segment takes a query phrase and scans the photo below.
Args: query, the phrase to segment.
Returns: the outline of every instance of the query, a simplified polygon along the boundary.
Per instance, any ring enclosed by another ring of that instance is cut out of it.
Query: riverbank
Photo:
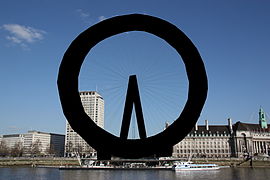
[[[19,158],[0,158],[0,167],[24,166],[37,167],[37,166],[46,167],[53,167],[68,166],[70,167],[75,166],[79,166],[79,163],[77,158],[57,158],[47,157],[39,158],[41,157],[29,158],[21,157]],[[217,164],[221,166],[242,167],[250,167],[251,164],[250,161],[245,161],[242,159],[235,158],[232,158],[228,159],[193,159],[192,161],[195,163],[212,163]],[[255,167],[265,167],[270,168],[270,160],[253,160],[252,162],[252,166]],[[173,162],[172,160],[171,163]]]
[[[4,167],[19,166],[29,166],[33,167],[40,166],[49,166],[53,167],[66,166],[79,166],[79,163],[77,158],[48,158],[50,157],[42,158],[36,158],[38,157],[32,158],[27,158],[21,157],[19,158],[0,158],[0,167]]]

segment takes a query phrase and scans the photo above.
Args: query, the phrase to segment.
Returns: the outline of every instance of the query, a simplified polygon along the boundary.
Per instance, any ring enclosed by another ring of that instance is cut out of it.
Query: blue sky
[[[251,0],[228,1],[210,0],[176,0],[166,1],[158,0],[140,1],[116,0],[110,1],[64,0],[53,1],[41,0],[5,0],[1,2],[0,11],[0,134],[25,132],[31,129],[49,132],[60,133],[65,133],[65,118],[62,112],[56,84],[59,65],[63,55],[69,45],[76,36],[92,25],[110,17],[133,13],[140,13],[155,16],[170,22],[182,30],[193,42],[198,49],[205,63],[209,84],[208,98],[198,123],[202,125],[207,118],[210,124],[227,124],[227,118],[231,117],[233,122],[240,121],[252,123],[258,123],[258,111],[261,105],[266,112],[270,114],[270,100],[268,94],[270,90],[269,76],[270,54],[270,2],[266,0],[255,1]],[[139,32],[131,32],[112,37],[100,43],[89,53],[82,68],[80,76],[80,90],[98,90],[105,98],[105,126],[107,130],[117,135],[121,121],[122,112],[128,78],[129,74],[137,74],[139,83],[148,135],[154,134],[163,128],[165,121],[172,122],[179,114],[185,102],[188,89],[185,73],[181,60],[174,50],[162,40],[150,34]]]

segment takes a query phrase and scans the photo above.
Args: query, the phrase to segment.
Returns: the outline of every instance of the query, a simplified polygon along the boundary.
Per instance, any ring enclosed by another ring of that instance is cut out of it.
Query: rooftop
[[[235,129],[233,130],[244,131],[259,131],[270,132],[270,124],[268,124],[268,128],[266,129],[261,128],[260,124],[259,124],[243,123],[239,121],[238,122],[234,124],[233,128]]]

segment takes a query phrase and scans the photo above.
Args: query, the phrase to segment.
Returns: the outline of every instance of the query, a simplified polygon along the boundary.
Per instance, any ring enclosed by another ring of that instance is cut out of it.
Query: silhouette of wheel
[[[103,21],[89,28],[80,34],[71,44],[65,53],[59,69],[58,82],[58,89],[63,111],[65,116],[73,129],[92,147],[99,153],[104,155],[102,158],[113,156],[128,158],[138,158],[142,157],[170,155],[174,145],[180,141],[191,131],[199,117],[207,96],[208,85],[207,84],[207,77],[203,62],[197,49],[188,37],[180,30],[175,26],[161,19],[147,15],[134,14],[118,16]],[[78,90],[78,78],[82,64],[86,56],[93,47],[102,40],[120,33],[130,31],[142,31],[150,33],[163,39],[175,49],[182,58],[186,69],[189,85],[188,99],[182,112],[178,118],[165,130],[153,136],[142,139],[122,139],[112,134],[97,126],[84,111],[80,98]]]

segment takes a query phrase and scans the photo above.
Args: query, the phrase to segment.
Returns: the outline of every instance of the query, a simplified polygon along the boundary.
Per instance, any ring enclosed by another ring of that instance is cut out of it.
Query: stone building
[[[235,143],[235,154],[237,157],[254,156],[270,156],[270,125],[268,124],[267,123],[265,114],[262,108],[260,108],[259,113],[259,122],[258,124],[254,124],[238,122],[234,124],[234,132],[233,136]]]
[[[231,147],[232,142],[231,138],[232,126],[216,125],[208,125],[208,121],[206,120],[206,124],[200,126],[196,125],[188,135],[180,142],[174,146],[173,155],[173,156],[178,157],[182,157],[187,158],[191,156],[194,157],[230,157],[232,153],[232,149]],[[228,122],[231,122],[230,118]]]
[[[207,120],[205,121],[205,125],[196,125],[188,135],[180,142],[174,146],[173,151],[173,156],[187,158],[191,156],[194,157],[224,158],[233,157],[248,157],[255,156],[259,155],[270,156],[270,129],[268,123],[267,125],[265,114],[261,108],[259,112],[259,123],[257,124],[244,123],[239,121],[232,125],[232,120],[228,119],[228,125],[209,125]]]

